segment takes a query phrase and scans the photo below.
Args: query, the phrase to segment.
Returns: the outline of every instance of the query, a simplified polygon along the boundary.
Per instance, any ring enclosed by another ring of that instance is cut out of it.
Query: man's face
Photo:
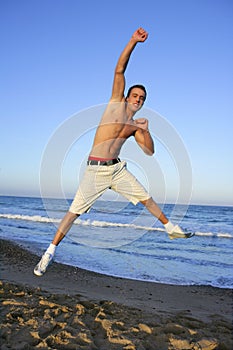
[[[135,113],[143,106],[145,99],[145,93],[142,89],[138,88],[133,88],[130,93],[129,97],[126,100],[131,110],[135,112]]]

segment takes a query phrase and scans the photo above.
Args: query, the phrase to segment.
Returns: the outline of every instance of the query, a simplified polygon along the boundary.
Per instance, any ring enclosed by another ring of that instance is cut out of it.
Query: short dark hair
[[[132,86],[131,86],[128,90],[126,98],[128,98],[133,88],[139,88],[144,91],[145,95],[144,102],[146,99],[147,93],[146,89],[143,85],[139,84],[137,84]]]

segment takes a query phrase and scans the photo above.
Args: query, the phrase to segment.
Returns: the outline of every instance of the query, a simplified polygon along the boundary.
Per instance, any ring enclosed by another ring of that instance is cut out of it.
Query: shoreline
[[[233,290],[206,286],[180,286],[133,280],[105,275],[58,263],[53,262],[44,276],[38,277],[33,274],[33,269],[40,258],[18,245],[5,240],[0,240],[1,258],[1,276],[4,306],[2,313],[3,337],[4,344],[16,349],[17,332],[22,331],[22,342],[26,342],[33,350],[35,346],[46,349],[128,349],[194,349],[194,343],[203,349],[232,349],[232,296]],[[11,323],[8,319],[19,307],[19,302],[24,304],[20,318],[22,326],[17,318]],[[37,307],[38,316],[33,317],[30,313],[32,299]],[[45,334],[39,330],[48,327],[49,331]],[[81,332],[79,322],[83,323],[85,331]],[[63,324],[60,329],[55,327],[59,322]],[[66,306],[70,311],[62,311]],[[25,334],[33,334],[27,338]],[[57,316],[55,310],[60,310]]]

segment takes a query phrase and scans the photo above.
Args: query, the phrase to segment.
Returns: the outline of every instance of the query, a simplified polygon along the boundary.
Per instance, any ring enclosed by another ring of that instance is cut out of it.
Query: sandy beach
[[[233,350],[232,335],[232,290],[215,288],[207,286],[177,286],[130,280],[103,275],[54,262],[43,277],[37,277],[33,275],[33,268],[38,261],[38,257],[18,245],[0,239],[1,253],[1,350],[10,349],[95,349],[100,350],[123,349],[127,350],[200,349],[226,349]]]

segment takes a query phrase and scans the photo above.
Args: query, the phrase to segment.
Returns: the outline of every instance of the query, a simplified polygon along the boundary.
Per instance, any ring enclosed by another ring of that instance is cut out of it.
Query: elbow
[[[153,156],[153,155],[155,152],[154,143],[152,142],[151,146],[147,148],[148,153],[147,154],[147,155],[152,156]]]
[[[154,151],[147,150],[145,153],[149,156],[153,156],[154,152]]]
[[[119,74],[123,74],[124,72],[124,66],[120,64],[117,64],[116,68],[115,66],[115,75]]]
[[[153,156],[153,155],[155,152],[154,147],[150,149],[148,148],[144,148],[144,153],[149,156]]]

